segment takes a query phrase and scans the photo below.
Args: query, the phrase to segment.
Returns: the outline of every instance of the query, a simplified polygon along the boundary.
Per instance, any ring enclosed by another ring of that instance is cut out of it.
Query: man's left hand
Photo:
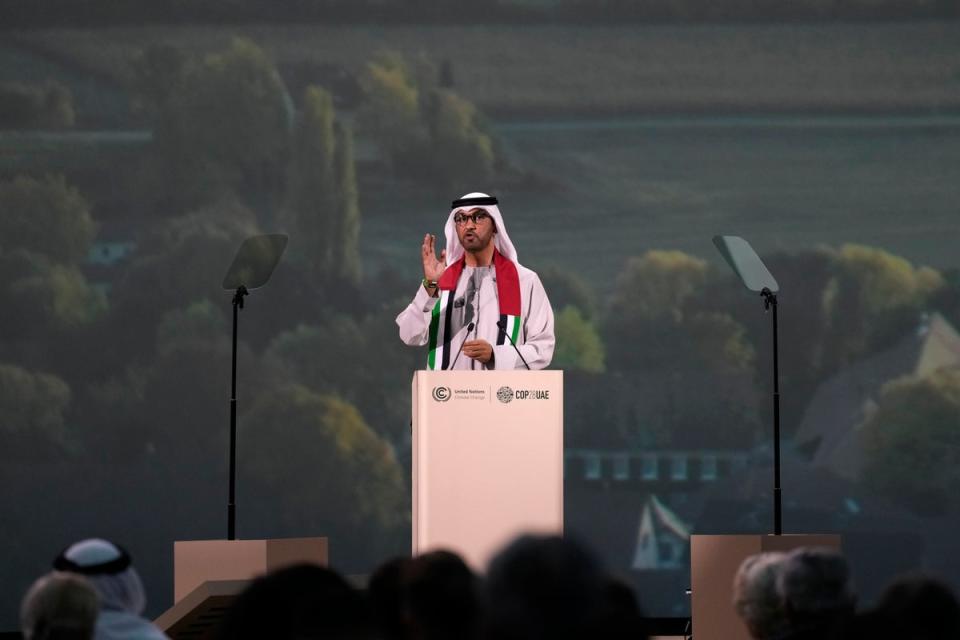
[[[491,344],[485,340],[479,339],[464,341],[463,348],[463,354],[484,364],[489,363],[493,356],[493,348]]]

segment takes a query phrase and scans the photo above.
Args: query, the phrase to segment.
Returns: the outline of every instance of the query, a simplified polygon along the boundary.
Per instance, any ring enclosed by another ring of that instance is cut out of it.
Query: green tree
[[[333,396],[315,393],[295,384],[262,395],[241,423],[242,486],[252,495],[256,521],[271,523],[268,531],[330,536],[337,541],[340,562],[379,561],[391,540],[407,523],[408,500],[402,473],[392,449],[369,428],[352,405]]]
[[[427,146],[428,133],[421,117],[418,88],[416,84],[416,78],[400,54],[392,52],[380,52],[373,61],[368,62],[360,79],[366,100],[358,115],[358,123],[362,131],[368,133],[376,139],[394,165],[394,170],[403,171],[405,159],[411,155],[418,156]]]
[[[700,312],[691,315],[684,324],[690,345],[710,370],[724,374],[750,373],[756,360],[754,348],[747,338],[745,328],[728,314],[720,312]]]
[[[629,389],[619,402],[618,423],[610,426],[634,447],[653,444],[689,447],[740,447],[753,445],[758,430],[757,399],[754,389],[754,352],[743,325],[729,314],[710,307],[705,288],[712,277],[705,262],[678,251],[652,251],[629,260],[619,278],[603,321],[608,370],[619,372],[623,386]],[[719,421],[725,429],[712,428]]]
[[[158,118],[165,114],[169,115],[171,104],[186,88],[186,80],[189,67],[193,62],[187,54],[177,47],[167,44],[151,44],[138,54],[133,64],[133,75],[132,82],[135,107],[154,118]],[[159,119],[154,126],[163,129],[165,123]]]
[[[834,253],[834,275],[826,285],[822,295],[822,308],[825,330],[825,352],[831,355],[838,366],[846,364],[895,341],[915,326],[919,314],[945,284],[943,278],[936,270],[926,267],[915,267],[903,258],[877,248],[847,244]]]
[[[237,37],[226,50],[212,53],[201,60],[187,61],[181,76],[177,71],[177,60],[169,60],[153,72],[143,71],[149,81],[182,83],[183,91],[170,95],[157,105],[156,144],[171,188],[183,192],[185,202],[195,202],[231,189],[250,199],[281,194],[292,126],[293,108],[284,84],[275,66],[262,49],[250,40]],[[141,93],[158,101],[156,88]]]
[[[702,293],[708,270],[705,262],[679,251],[650,251],[642,256],[630,258],[618,277],[604,321],[603,333],[608,349],[608,364],[611,368],[628,369],[664,368],[683,361],[683,354],[692,354],[685,330],[689,301],[695,296]]]
[[[0,218],[0,250],[7,252],[22,249],[46,256],[55,262],[70,265],[79,264],[86,256],[96,231],[95,224],[91,216],[88,203],[76,188],[69,186],[63,176],[49,176],[39,179],[21,175],[9,181],[0,182],[0,210],[3,214]]]
[[[339,125],[335,127],[336,141],[334,164],[338,205],[333,234],[334,244],[332,248],[334,269],[339,282],[355,286],[359,284],[362,275],[359,248],[360,217],[359,199],[354,158],[352,131],[347,127]]]
[[[555,309],[562,309],[568,306],[573,306],[577,308],[585,319],[596,319],[598,302],[594,291],[581,276],[574,272],[566,270],[556,265],[548,265],[544,268],[536,269],[552,305]]]
[[[75,124],[76,117],[73,102],[73,96],[71,91],[63,85],[55,82],[48,82],[44,88],[43,93],[39,119],[39,123],[41,127],[52,129],[61,129],[72,128]]]
[[[358,244],[360,219],[351,130],[336,122],[332,98],[329,93],[319,87],[309,87],[305,94],[303,110],[297,128],[288,181],[287,220],[294,232],[294,250],[300,259],[310,265],[312,274],[320,283],[358,285],[361,276]]]
[[[51,452],[51,444],[58,450],[67,442],[66,414],[71,404],[71,391],[66,382],[54,375],[43,373],[34,373],[12,364],[0,363],[0,441],[4,459],[7,463],[25,456],[33,457]]]
[[[706,308],[702,300],[706,295],[706,285],[710,277],[706,262],[679,251],[651,251],[638,258],[631,258],[619,276],[605,319],[605,334],[608,345],[616,345],[616,349],[608,349],[613,363],[622,368],[669,368],[674,365],[696,367],[713,366],[717,372],[752,372],[754,353],[743,326],[729,314]]]
[[[494,175],[495,158],[493,138],[483,129],[478,110],[474,105],[451,90],[436,90],[431,96],[432,108],[428,110],[429,118],[428,125],[432,135],[430,154],[435,172],[450,188],[467,189],[472,185],[488,183]]]
[[[864,464],[861,478],[867,486],[921,515],[930,516],[941,515],[960,506],[956,488],[960,482],[960,368],[939,370],[923,378],[908,377],[885,384],[875,408],[860,428],[864,445]]]
[[[224,198],[210,205],[166,221],[145,235],[135,260],[114,292],[115,305],[119,307],[148,305],[161,311],[183,307],[205,297],[219,300],[222,295],[220,286],[224,275],[237,249],[245,238],[259,233],[254,214],[235,198]]]
[[[338,207],[337,188],[334,169],[334,153],[336,142],[334,131],[334,110],[332,96],[321,87],[307,87],[294,139],[288,183],[287,212],[288,223],[294,231],[291,249],[313,265],[314,274],[328,277],[333,263],[333,229]]]
[[[231,298],[221,288],[222,279],[243,239],[259,232],[254,215],[235,198],[225,198],[217,202],[188,214],[167,220],[145,236],[139,248],[137,256],[113,290],[108,321],[109,338],[115,347],[106,357],[122,354],[127,358],[150,360],[155,344],[158,317],[168,311],[185,308],[204,299],[228,307]],[[127,361],[115,361],[113,366],[122,367]]]
[[[211,344],[220,342],[225,344],[230,334],[223,311],[212,303],[208,298],[193,303],[183,309],[175,309],[164,314],[157,328],[157,353],[162,356],[168,355],[188,344],[197,342]]]
[[[701,292],[707,277],[707,266],[705,261],[679,251],[663,251],[653,250],[639,257],[630,258],[618,277],[610,307],[610,315],[621,317],[625,323],[664,319],[679,321],[683,319],[685,304],[690,297]]]
[[[604,360],[605,356],[603,344],[594,326],[585,319],[577,307],[567,306],[556,315],[555,326],[557,345],[552,364],[554,368],[569,370],[580,370],[592,373],[604,372]]]
[[[0,129],[63,129],[73,127],[75,123],[75,116],[72,94],[68,88],[56,82],[48,82],[42,85],[27,85],[12,83],[0,84]]]
[[[16,341],[37,340],[50,341],[52,334],[66,332],[90,325],[103,316],[107,309],[106,297],[99,291],[91,287],[77,267],[57,264],[43,256],[22,250],[0,254],[0,290],[8,306],[6,312],[0,316],[0,342],[12,343]]]
[[[396,339],[394,325],[382,321],[385,309],[361,319],[338,314],[319,325],[302,325],[278,335],[272,340],[265,354],[265,360],[271,369],[287,371],[286,378],[322,394],[334,394],[354,404],[363,414],[368,424],[392,442],[401,443],[408,434],[409,407],[409,381],[397,375],[397,371],[411,371],[422,367],[423,352],[408,348]]]
[[[496,143],[476,106],[451,89],[439,87],[436,65],[422,57],[409,64],[400,54],[388,52],[380,54],[368,64],[361,79],[365,95],[365,103],[358,117],[361,130],[376,139],[398,175],[429,181],[436,186],[438,181],[443,189],[462,189],[490,181],[499,165]]]

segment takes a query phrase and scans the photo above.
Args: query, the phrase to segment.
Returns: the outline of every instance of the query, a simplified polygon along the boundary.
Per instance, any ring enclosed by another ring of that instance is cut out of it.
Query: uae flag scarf
[[[427,368],[431,370],[444,370],[449,367],[451,358],[455,356],[450,348],[453,305],[457,284],[465,266],[465,257],[447,267],[438,282],[439,298],[432,311],[429,332],[429,347]],[[495,249],[493,259],[496,278],[500,326],[505,327],[514,343],[519,339],[521,304],[519,277],[515,263],[504,257]],[[505,331],[498,330],[496,345],[506,344]]]

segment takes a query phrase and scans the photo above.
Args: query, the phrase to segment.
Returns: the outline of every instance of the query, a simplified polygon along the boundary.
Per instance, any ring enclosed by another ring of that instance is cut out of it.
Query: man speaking
[[[510,240],[495,198],[482,193],[470,193],[454,201],[445,227],[446,247],[437,259],[434,235],[424,235],[421,251],[424,278],[415,298],[396,318],[401,339],[410,346],[429,345],[427,368],[434,370],[459,369],[542,369],[550,364],[555,345],[553,312],[537,273],[518,264],[516,251]]]

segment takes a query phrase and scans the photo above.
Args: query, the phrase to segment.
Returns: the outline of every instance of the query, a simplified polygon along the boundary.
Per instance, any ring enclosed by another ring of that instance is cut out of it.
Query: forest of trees
[[[9,172],[0,183],[0,479],[7,487],[0,541],[12,550],[14,575],[35,576],[36,555],[15,553],[35,543],[53,551],[96,522],[123,523],[132,547],[150,547],[160,576],[169,540],[223,535],[229,364],[229,296],[218,284],[238,245],[248,235],[279,228],[291,234],[291,246],[269,287],[252,295],[241,317],[240,484],[239,530],[242,537],[329,534],[336,564],[351,571],[407,549],[409,525],[409,372],[421,367],[423,354],[399,343],[392,319],[412,293],[410,283],[364,268],[355,135],[376,145],[390,181],[455,194],[471,180],[502,183],[515,171],[480,112],[445,82],[442,67],[385,53],[367,62],[361,81],[364,100],[352,118],[338,112],[328,89],[314,84],[292,96],[274,64],[256,43],[240,38],[224,49],[193,56],[169,45],[147,45],[130,66],[130,93],[153,134],[148,150],[124,175],[145,204],[135,250],[110,288],[94,287],[82,270],[101,222],[95,203],[116,186],[106,179],[102,191],[84,193],[66,172]],[[681,251],[659,250],[630,257],[608,296],[565,266],[531,265],[539,271],[556,311],[558,345],[554,366],[566,370],[566,438],[569,447],[749,450],[767,438],[770,387],[768,318],[731,275]],[[784,378],[792,388],[784,403],[785,431],[789,437],[819,383],[850,364],[887,348],[913,330],[924,313],[937,311],[960,327],[960,275],[918,266],[879,248],[848,244],[765,256],[783,288],[782,313],[803,330],[780,344]],[[954,509],[955,452],[960,451],[960,376],[945,371],[929,379],[904,379],[888,385],[864,429],[869,443],[863,481],[871,490],[923,515]],[[72,486],[77,503],[99,505],[72,520],[75,531],[58,527],[65,512],[34,507],[59,486]],[[22,91],[17,99],[41,101],[50,93],[50,126],[70,126],[69,101],[54,88]],[[887,464],[906,447],[911,454]]]

